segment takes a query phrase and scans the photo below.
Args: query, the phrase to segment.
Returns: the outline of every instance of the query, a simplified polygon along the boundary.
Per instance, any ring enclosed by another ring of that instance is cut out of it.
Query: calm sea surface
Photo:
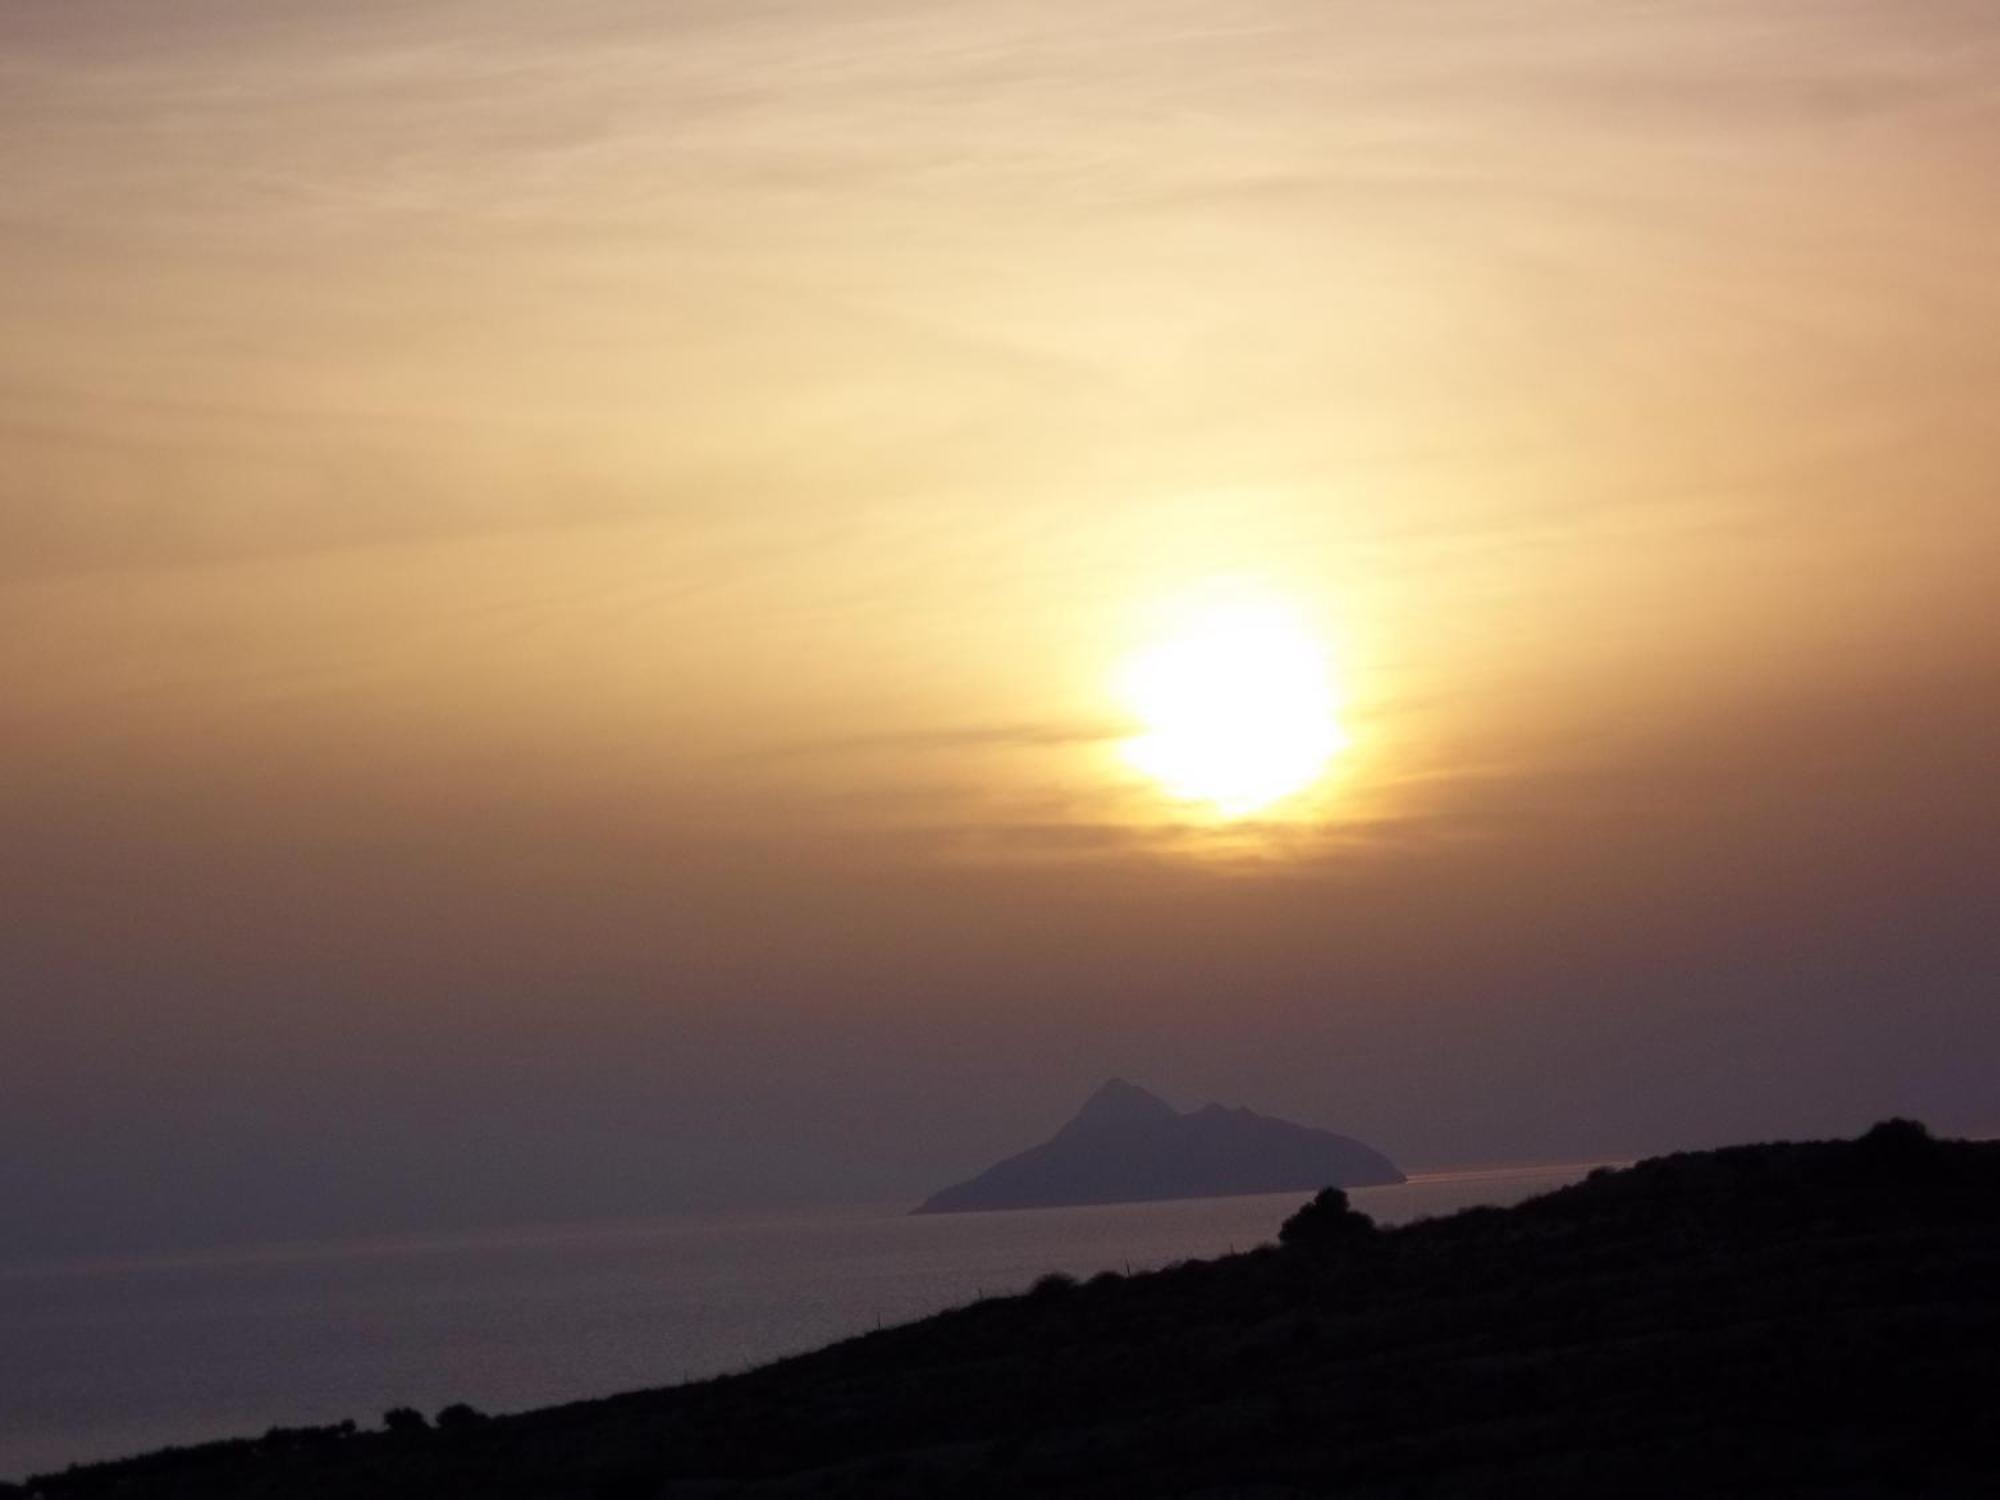
[[[502,1412],[730,1371],[993,1293],[1022,1290],[1042,1273],[1153,1267],[1267,1243],[1304,1193],[1088,1208],[909,1217],[900,1206],[759,1217],[703,1217],[410,1240],[331,1244],[153,1260],[0,1270],[0,1479],[161,1446],[351,1418],[370,1426],[388,1406],[410,1404],[429,1412],[455,1400]],[[1580,1178],[1589,1164],[1422,1175],[1401,1186],[1355,1190],[1354,1203],[1386,1225],[1478,1204],[1507,1204]]]

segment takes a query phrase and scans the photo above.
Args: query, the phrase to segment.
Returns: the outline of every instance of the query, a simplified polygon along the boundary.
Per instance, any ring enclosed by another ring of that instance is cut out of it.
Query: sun
[[[1223,818],[1238,818],[1261,811],[1314,785],[1349,741],[1339,724],[1331,665],[1315,634],[1281,600],[1236,598],[1188,607],[1163,638],[1132,655],[1118,675],[1118,694],[1144,730],[1121,745],[1122,757],[1175,799],[1207,805]]]

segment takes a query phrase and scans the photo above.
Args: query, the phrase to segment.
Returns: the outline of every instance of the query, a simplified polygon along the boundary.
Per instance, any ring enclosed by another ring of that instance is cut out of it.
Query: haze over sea
[[[0,1270],[0,1478],[160,1447],[350,1418],[371,1426],[390,1405],[412,1404],[429,1413],[455,1400],[502,1412],[727,1372],[986,1295],[1024,1290],[1039,1274],[1148,1268],[1267,1243],[1304,1193],[1077,1208],[909,1217],[905,1204],[759,1216],[699,1216],[425,1238],[301,1245],[122,1261],[83,1261]],[[1419,1174],[1403,1185],[1354,1190],[1352,1200],[1384,1225],[1482,1204],[1504,1205],[1579,1179],[1591,1163]]]

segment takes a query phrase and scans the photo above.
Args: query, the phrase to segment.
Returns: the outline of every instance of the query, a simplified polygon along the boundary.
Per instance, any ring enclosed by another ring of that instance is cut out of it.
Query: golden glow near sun
[[[1224,818],[1239,818],[1264,809],[1317,783],[1349,740],[1339,725],[1330,662],[1313,632],[1277,599],[1234,598],[1190,607],[1162,639],[1138,652],[1124,665],[1118,684],[1121,698],[1143,725],[1143,732],[1122,744],[1123,757],[1176,799],[1207,804]]]

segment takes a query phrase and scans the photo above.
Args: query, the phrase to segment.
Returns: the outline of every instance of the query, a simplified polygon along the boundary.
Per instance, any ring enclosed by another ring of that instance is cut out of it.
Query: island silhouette
[[[1384,1154],[1354,1139],[1214,1102],[1183,1114],[1145,1088],[1115,1077],[1103,1084],[1050,1140],[994,1164],[971,1179],[940,1190],[912,1211],[918,1214],[1067,1206],[1230,1196],[1402,1183],[1405,1175]]]

